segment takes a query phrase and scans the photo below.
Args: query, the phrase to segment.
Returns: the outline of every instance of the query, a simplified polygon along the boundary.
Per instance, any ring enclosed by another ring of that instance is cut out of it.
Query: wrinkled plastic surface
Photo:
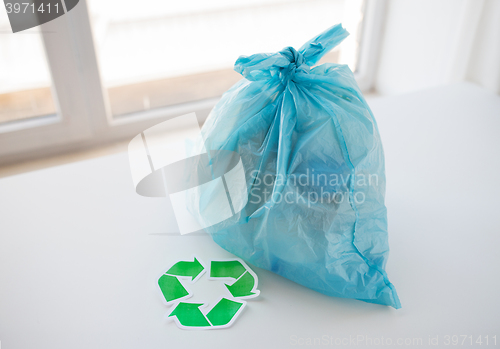
[[[298,51],[290,46],[277,53],[242,56],[235,62],[235,68],[244,78],[227,91],[212,111],[202,129],[202,134],[207,150],[230,150],[240,154],[245,170],[249,200],[245,208],[230,219],[206,229],[216,243],[237,256],[257,266],[274,272],[326,295],[356,299],[401,308],[395,288],[389,281],[384,269],[388,254],[387,216],[384,202],[385,188],[384,157],[381,141],[375,120],[356,83],[353,75],[348,66],[328,63],[313,67],[321,57],[349,35],[341,25],[335,25],[306,43]],[[201,211],[213,204],[208,196],[200,200]]]

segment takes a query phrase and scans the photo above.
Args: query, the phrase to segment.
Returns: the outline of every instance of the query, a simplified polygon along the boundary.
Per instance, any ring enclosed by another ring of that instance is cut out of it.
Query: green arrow
[[[238,279],[246,270],[244,266],[238,261],[234,260],[235,261],[212,261],[211,264],[210,277],[228,277]]]
[[[243,297],[248,296],[255,295],[255,293],[251,292],[255,285],[255,281],[253,277],[249,272],[245,272],[234,284],[230,285],[225,284],[227,288],[231,294],[235,297]]]
[[[181,298],[189,294],[187,290],[183,286],[177,278],[169,275],[163,275],[159,278],[158,283],[161,291],[167,302],[169,302],[176,299]]]
[[[193,262],[181,261],[173,265],[166,273],[167,274],[179,276],[184,276],[191,277],[191,280],[194,280],[204,269],[200,262],[195,258]]]
[[[195,303],[186,303],[180,302],[175,308],[169,315],[169,317],[176,316],[180,324],[187,327],[203,327],[210,326],[210,324],[199,308],[203,304]]]
[[[237,314],[238,310],[242,307],[243,303],[238,302],[234,301],[224,298],[222,298],[209,312],[206,317],[209,319],[213,326],[220,326],[228,324],[233,318]]]

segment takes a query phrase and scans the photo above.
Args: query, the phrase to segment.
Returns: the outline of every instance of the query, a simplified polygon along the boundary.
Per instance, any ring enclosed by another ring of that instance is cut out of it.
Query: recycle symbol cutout
[[[190,330],[200,330],[227,328],[233,324],[246,305],[245,299],[257,297],[260,293],[257,289],[258,281],[257,275],[240,259],[236,258],[232,259],[211,261],[210,272],[208,280],[214,280],[223,281],[227,292],[227,296],[223,296],[210,308],[205,303],[184,301],[193,295],[181,281],[186,279],[194,284],[208,269],[195,256],[193,261],[179,261],[158,278],[158,286],[166,305],[175,305],[173,309],[168,316],[168,319],[173,319],[179,328]]]

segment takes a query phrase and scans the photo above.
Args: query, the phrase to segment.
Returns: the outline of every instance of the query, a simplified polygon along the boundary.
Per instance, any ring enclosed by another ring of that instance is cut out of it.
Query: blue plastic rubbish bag
[[[244,78],[227,91],[211,112],[202,129],[202,135],[207,151],[233,151],[241,157],[245,172],[248,201],[245,207],[231,218],[206,229],[216,243],[237,256],[259,267],[269,270],[326,295],[356,299],[400,308],[400,303],[395,289],[384,270],[389,251],[386,208],[384,204],[385,189],[384,156],[380,137],[375,120],[355,81],[353,74],[346,65],[327,63],[313,67],[323,55],[341,42],[349,33],[340,25],[335,25],[306,43],[298,50],[288,46],[280,52],[242,56],[235,62],[235,68]],[[199,201],[201,211],[213,204],[208,197]]]

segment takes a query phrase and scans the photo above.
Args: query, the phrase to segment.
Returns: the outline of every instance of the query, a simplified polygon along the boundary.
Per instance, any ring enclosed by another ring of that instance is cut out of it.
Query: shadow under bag
[[[356,83],[353,74],[346,65],[327,63],[313,67],[323,55],[341,42],[348,34],[339,23],[307,42],[298,51],[289,46],[279,52],[239,57],[234,67],[244,78],[226,92],[210,114],[202,129],[202,135],[207,151],[234,151],[240,156],[244,168],[248,201],[245,207],[231,218],[205,229],[220,246],[254,265],[274,272],[307,287],[330,296],[349,298],[400,308],[398,296],[384,269],[388,255],[387,213],[384,202],[385,190],[384,154],[376,122]],[[214,203],[209,196],[202,197],[197,204],[201,213]]]

